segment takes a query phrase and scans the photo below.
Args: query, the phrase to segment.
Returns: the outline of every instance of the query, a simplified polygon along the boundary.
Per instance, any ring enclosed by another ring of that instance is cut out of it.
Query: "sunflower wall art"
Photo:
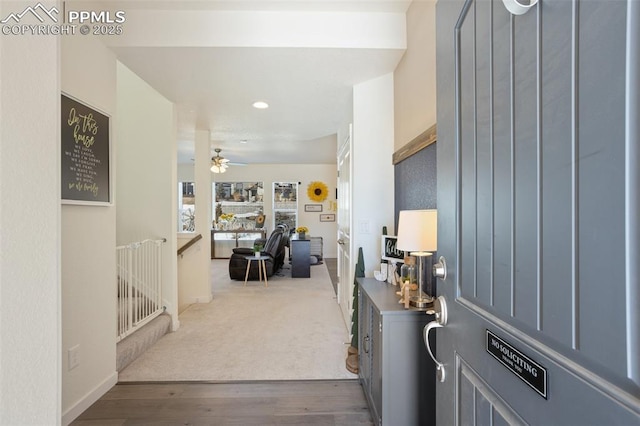
[[[325,201],[328,195],[328,188],[326,184],[322,182],[318,181],[313,181],[308,185],[307,190],[307,194],[310,200],[317,202],[321,202]]]

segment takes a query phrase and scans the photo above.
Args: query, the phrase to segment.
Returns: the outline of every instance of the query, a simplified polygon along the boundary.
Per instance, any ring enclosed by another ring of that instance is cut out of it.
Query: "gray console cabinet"
[[[358,305],[359,376],[374,422],[378,425],[401,426],[422,425],[435,425],[435,366],[430,358],[423,342],[423,327],[434,318],[422,312],[404,309],[395,293],[396,288],[383,282],[379,282],[372,278],[358,278]]]

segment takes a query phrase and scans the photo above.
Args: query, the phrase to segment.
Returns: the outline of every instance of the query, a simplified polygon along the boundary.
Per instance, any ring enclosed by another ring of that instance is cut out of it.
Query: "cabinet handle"
[[[370,338],[367,334],[367,336],[365,336],[363,343],[364,348],[364,352],[368,354],[370,349]]]

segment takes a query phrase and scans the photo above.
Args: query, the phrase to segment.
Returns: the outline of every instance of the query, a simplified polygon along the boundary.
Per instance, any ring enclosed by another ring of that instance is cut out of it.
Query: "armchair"
[[[255,242],[265,244],[260,254],[270,257],[265,262],[268,277],[271,276],[281,268],[284,262],[285,252],[285,246],[287,239],[283,228],[277,227],[265,242],[257,240]],[[244,280],[248,261],[245,256],[253,255],[253,248],[234,248],[229,263],[229,275],[231,279],[238,280]],[[251,262],[248,279],[255,280],[259,278],[258,262]]]

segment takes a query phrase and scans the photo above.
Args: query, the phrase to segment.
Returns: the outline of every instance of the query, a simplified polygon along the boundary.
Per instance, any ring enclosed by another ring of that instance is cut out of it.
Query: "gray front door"
[[[447,258],[448,278],[438,281],[438,292],[447,299],[448,325],[431,331],[437,335],[437,356],[446,370],[445,380],[437,386],[437,424],[443,424],[640,425],[640,246],[640,158],[639,154],[640,2],[617,0],[541,0],[524,15],[511,15],[500,0],[439,0],[437,9],[439,255]]]

